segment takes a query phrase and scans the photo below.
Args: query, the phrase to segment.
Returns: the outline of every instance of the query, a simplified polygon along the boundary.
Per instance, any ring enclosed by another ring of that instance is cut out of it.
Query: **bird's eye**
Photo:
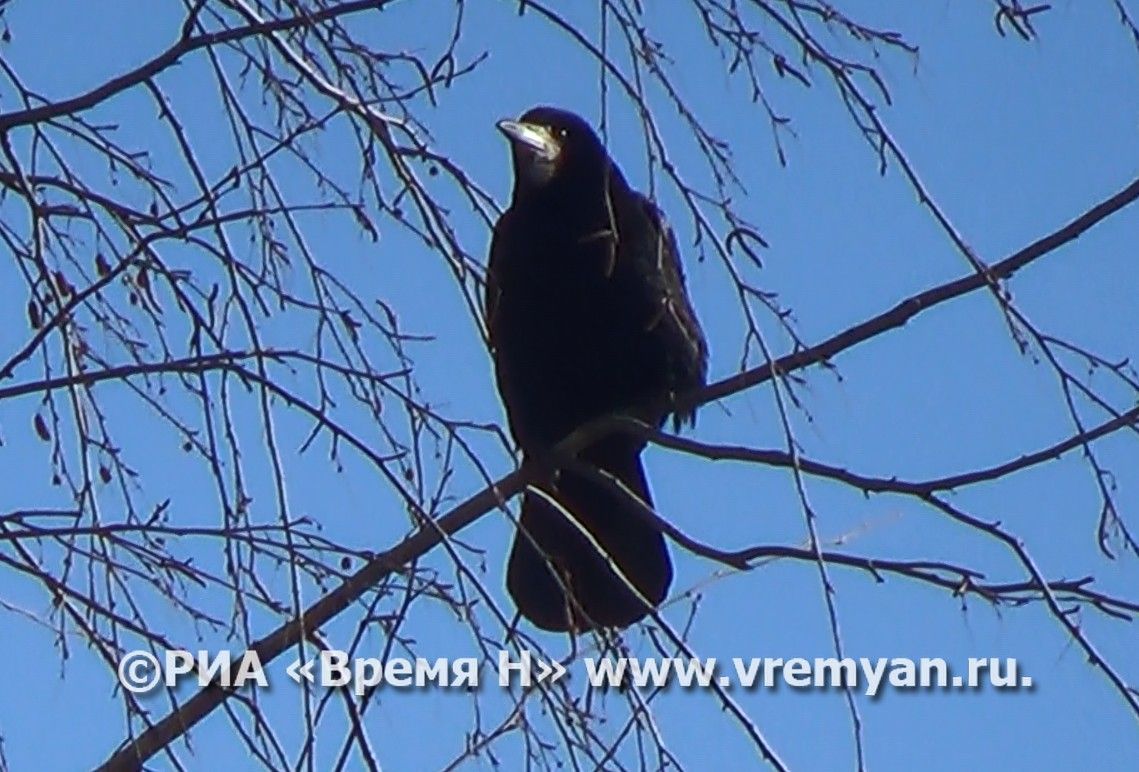
[[[569,132],[567,128],[563,127],[557,127],[554,129],[554,133],[557,138],[563,140],[568,136]]]

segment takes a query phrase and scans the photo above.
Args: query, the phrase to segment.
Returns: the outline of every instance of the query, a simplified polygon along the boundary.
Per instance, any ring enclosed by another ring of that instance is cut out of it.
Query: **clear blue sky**
[[[922,48],[916,68],[902,55],[882,58],[894,103],[881,114],[939,204],[982,259],[994,263],[1126,185],[1139,173],[1139,52],[1107,2],[1064,3],[1037,18],[1039,41],[997,36],[987,4],[880,0],[859,5],[869,21],[897,29]],[[661,7],[652,19],[676,63],[676,80],[713,131],[732,141],[748,193],[736,203],[770,243],[758,281],[792,309],[803,340],[815,342],[969,269],[893,165],[883,177],[824,76],[808,90],[789,82],[772,83],[771,96],[797,132],[780,167],[763,115],[748,103],[743,81],[726,79],[688,13],[669,14]],[[830,568],[845,650],[851,656],[1017,657],[1037,686],[1030,693],[892,693],[859,702],[869,765],[874,769],[1139,769],[1139,721],[1041,606],[995,609],[895,577],[880,585],[863,573]],[[840,376],[813,369],[801,394],[813,419],[795,426],[806,456],[868,474],[922,479],[997,463],[1058,441],[1071,432],[1055,373],[1018,352],[991,297],[976,292],[837,358]],[[597,122],[596,64],[536,16],[505,3],[468,4],[461,54],[491,53],[487,61],[421,113],[439,146],[504,204],[510,187],[506,148],[493,123],[539,102],[566,106]],[[41,588],[5,570],[0,587],[0,649],[8,670],[0,696],[0,736],[13,769],[77,769],[100,762],[125,734],[112,674],[75,638],[64,666],[52,634],[8,607],[47,617],[51,601]],[[435,337],[412,348],[424,399],[447,414],[487,423],[503,418],[485,350],[442,261],[387,222],[376,246],[340,220],[312,218],[309,243],[339,275],[398,310],[402,330]],[[151,57],[177,35],[180,4],[119,0],[80,4],[23,0],[5,9],[13,37],[0,51],[30,87],[51,98],[73,95]],[[1137,356],[1139,210],[1130,209],[1016,276],[1011,285],[1017,305],[1039,328],[1115,359]],[[956,504],[1017,534],[1049,578],[1095,577],[1101,590],[1135,597],[1139,582],[1136,556],[1107,561],[1094,545],[1100,498],[1090,471],[1075,453],[1056,463],[952,496]],[[651,450],[647,462],[660,512],[692,536],[724,548],[803,542],[804,520],[791,478],[783,472]],[[811,563],[778,562],[704,586],[689,644],[702,656],[830,656],[833,652],[818,571]],[[979,568],[994,582],[1025,579],[1012,553],[907,498],[873,497],[811,479],[807,489],[823,539],[849,536],[845,549],[882,558],[943,560]],[[309,426],[281,413],[290,506],[359,548],[382,549],[406,533],[407,518],[372,469],[352,458],[338,474],[320,449],[296,455]],[[850,718],[842,694],[783,690],[734,696],[793,769],[833,770],[855,765]],[[387,769],[435,769],[459,754],[474,711],[467,694],[384,694],[366,715],[378,755]],[[132,421],[138,404],[111,385],[102,387],[130,462],[142,472],[143,502],[173,498],[180,523],[218,522],[206,472],[180,454],[177,439]],[[692,769],[749,767],[757,762],[749,740],[709,694],[673,690],[655,702],[658,726],[670,749]],[[49,481],[47,452],[28,427],[35,400],[0,403],[0,511],[63,503]],[[722,264],[685,248],[690,290],[711,341],[711,371],[718,379],[739,367],[743,323]],[[777,449],[785,444],[770,384],[703,409],[693,437]],[[216,124],[216,96],[191,66],[159,79],[177,98],[206,164],[221,172],[231,163]],[[406,629],[427,656],[476,656],[472,636],[439,603],[413,606]],[[1139,683],[1137,625],[1084,613],[1080,623],[1097,646],[1131,684]],[[187,768],[251,769],[220,710],[195,731]],[[1139,531],[1139,445],[1122,434],[1101,444],[1102,461],[1117,474],[1120,512]],[[502,573],[511,528],[502,514],[490,514],[460,536],[486,554],[483,581],[506,610]],[[437,46],[442,34],[407,31],[416,14],[450,16],[451,4],[431,2],[374,15],[367,35],[408,48]],[[0,360],[26,340],[26,290],[8,260],[0,261]],[[300,701],[280,662],[270,668],[278,683],[264,704],[282,743],[292,750],[300,743]],[[153,106],[127,95],[91,113],[142,144],[155,129]],[[637,186],[647,186],[645,159],[628,113],[618,108],[610,137],[612,152]],[[673,111],[661,100],[658,113],[679,167],[697,173],[698,161]],[[359,163],[333,132],[316,152],[330,171],[350,180]],[[718,566],[675,549],[678,592],[703,582]],[[490,239],[486,227],[456,201],[456,222],[468,248],[481,257]],[[156,607],[150,615],[173,639],[196,645],[194,628]],[[473,438],[492,474],[506,474],[513,462],[488,439]],[[454,502],[483,486],[468,463],[446,485]],[[493,726],[510,707],[496,687],[485,687],[478,705]],[[522,746],[509,737],[494,749],[505,770],[518,768]],[[270,523],[276,516],[270,490],[254,488],[255,517]],[[682,244],[691,244],[691,227],[665,189]],[[254,486],[267,482],[253,434],[249,440]],[[343,737],[331,729],[317,757],[329,764]],[[684,625],[691,605],[680,601],[665,612],[673,625]],[[217,552],[187,544],[184,553],[216,567]],[[611,694],[593,706],[623,717],[623,698]],[[455,570],[441,553],[425,559],[449,581]],[[154,165],[184,184],[184,172],[157,153]],[[8,199],[0,204],[3,219],[28,216]],[[651,653],[644,635],[628,634],[634,653]],[[347,641],[352,625],[332,625],[330,640]],[[553,733],[534,703],[531,715],[548,738]],[[288,576],[268,571],[284,598]],[[543,645],[564,653],[565,640],[550,636]],[[10,90],[2,90],[0,111],[14,109]],[[206,645],[239,647],[203,632]],[[768,339],[779,354],[788,344],[773,332]],[[36,378],[34,362],[16,380]],[[276,626],[262,617],[257,635]]]

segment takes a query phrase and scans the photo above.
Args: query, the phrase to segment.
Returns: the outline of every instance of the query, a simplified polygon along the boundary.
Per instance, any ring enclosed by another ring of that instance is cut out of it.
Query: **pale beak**
[[[547,163],[552,162],[556,159],[560,151],[560,145],[552,136],[549,129],[543,126],[511,120],[501,120],[496,124],[498,129],[507,137],[514,146],[531,153]]]

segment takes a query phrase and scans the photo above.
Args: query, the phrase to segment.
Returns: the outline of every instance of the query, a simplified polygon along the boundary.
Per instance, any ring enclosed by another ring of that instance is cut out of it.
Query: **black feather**
[[[668,415],[673,396],[705,384],[708,350],[688,297],[675,238],[656,205],[631,188],[589,125],[573,113],[542,107],[526,112],[519,124],[541,129],[558,148],[554,160],[535,157],[530,147],[514,142],[515,187],[511,206],[496,225],[489,260],[486,311],[497,380],[513,436],[526,456],[539,456],[582,424],[608,414],[630,412],[661,426]],[[508,566],[508,588],[523,614],[541,628],[556,630],[628,625],[644,617],[649,609],[616,576],[596,548],[541,494],[525,494],[520,525],[530,536],[517,535]],[[664,598],[673,574],[664,538],[627,498],[587,475],[562,468],[543,484],[543,490],[574,516],[653,606]],[[624,435],[600,441],[580,452],[579,459],[609,473],[651,507],[652,499],[641,463],[642,441]],[[577,603],[567,600],[549,566],[554,566]],[[545,164],[538,174],[528,164]],[[694,415],[673,415],[677,423]]]

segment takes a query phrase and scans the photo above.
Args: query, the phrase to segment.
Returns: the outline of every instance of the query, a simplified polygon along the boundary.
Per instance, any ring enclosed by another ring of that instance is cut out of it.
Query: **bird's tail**
[[[523,499],[520,521],[508,564],[507,587],[520,612],[536,626],[551,631],[582,631],[597,627],[625,627],[639,620],[664,599],[672,579],[672,568],[664,537],[625,494],[583,473],[562,469],[541,492],[527,491]],[[579,453],[580,460],[612,475],[651,508],[652,501],[640,456],[642,444],[629,437],[608,438]],[[593,538],[586,537],[549,498],[556,500]],[[638,598],[610,566],[610,560],[645,599]],[[567,599],[562,587],[569,588],[574,600]]]

